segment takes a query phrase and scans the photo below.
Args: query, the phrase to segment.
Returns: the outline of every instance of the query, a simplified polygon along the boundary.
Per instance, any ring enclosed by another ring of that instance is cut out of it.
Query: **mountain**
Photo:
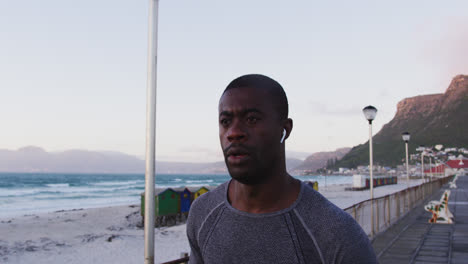
[[[144,173],[145,167],[145,161],[137,157],[118,152],[106,151],[102,152],[82,150],[69,150],[61,152],[47,152],[42,148],[34,146],[29,146],[15,150],[10,150],[0,149],[0,172],[48,172],[89,173]],[[224,161],[204,163],[172,162],[156,161],[156,173],[167,174],[227,174],[227,170]],[[295,167],[303,161],[292,158],[286,161],[288,170]]]
[[[326,152],[320,152],[314,153],[306,158],[303,162],[293,169],[293,174],[301,174],[314,172],[318,169],[324,168],[327,164],[327,162],[331,161],[335,161],[336,159],[340,159],[349,152],[351,148],[339,148],[334,151]]]
[[[407,130],[411,135],[409,143],[409,153],[416,153],[415,149],[420,145],[429,146],[433,146],[437,144],[442,144],[446,147],[468,147],[468,75],[457,75],[453,79],[444,94],[422,95],[404,99],[398,103],[396,116],[380,130],[373,138],[374,163],[379,165],[394,166],[401,164],[405,156],[404,142],[402,141],[401,134]],[[366,143],[353,147],[351,151],[335,164],[334,168],[343,167],[351,168],[360,165],[367,165],[369,162],[369,146],[367,141]]]
[[[84,173],[136,173],[144,171],[144,161],[130,155],[117,152],[99,152],[83,150],[69,150],[61,152],[46,152],[43,148],[32,146],[21,148],[16,151],[10,150],[0,150],[0,171],[7,172],[61,172]]]
[[[286,167],[287,171],[293,175],[296,175],[295,170],[296,167],[300,166],[303,162],[304,161],[299,159],[293,158],[286,158]]]

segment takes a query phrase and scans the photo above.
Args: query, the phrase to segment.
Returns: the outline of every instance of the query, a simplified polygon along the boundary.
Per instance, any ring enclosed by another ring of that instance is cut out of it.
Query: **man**
[[[219,133],[220,141],[231,180],[221,185],[214,190],[201,196],[192,204],[187,223],[187,234],[191,248],[190,263],[256,263],[377,263],[376,258],[367,236],[352,217],[334,205],[308,185],[292,177],[286,172],[285,157],[285,141],[289,136],[293,127],[293,121],[288,116],[288,102],[283,89],[280,84],[268,77],[261,75],[245,75],[234,80],[228,85],[219,101]]]

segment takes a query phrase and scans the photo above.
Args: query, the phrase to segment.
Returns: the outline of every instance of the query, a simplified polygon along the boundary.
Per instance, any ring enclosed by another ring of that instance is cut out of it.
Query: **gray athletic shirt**
[[[192,203],[187,223],[187,234],[191,248],[190,263],[222,264],[233,263],[361,263],[377,263],[375,254],[367,236],[362,229],[352,217],[329,201],[307,184],[302,183],[298,198],[290,207],[273,213],[254,214],[241,211],[231,206],[227,199],[228,181],[215,189],[201,196]]]

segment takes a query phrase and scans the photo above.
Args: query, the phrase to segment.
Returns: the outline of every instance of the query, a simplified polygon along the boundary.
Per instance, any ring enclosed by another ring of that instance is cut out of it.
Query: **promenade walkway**
[[[449,188],[447,184],[423,203],[419,205],[393,226],[384,232],[380,234],[373,240],[372,244],[377,255],[380,264],[390,263],[394,264],[401,263],[468,263],[468,176],[459,176],[456,182],[458,188],[451,189],[451,194],[449,198],[449,208],[454,216],[454,224],[435,224],[427,223],[432,214],[424,210],[423,206],[430,200],[439,200],[445,190]]]

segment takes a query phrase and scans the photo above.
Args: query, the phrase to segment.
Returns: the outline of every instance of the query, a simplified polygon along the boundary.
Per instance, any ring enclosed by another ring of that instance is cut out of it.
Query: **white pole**
[[[409,188],[409,168],[408,153],[408,142],[405,142],[406,156],[406,164],[407,180],[407,188]]]
[[[425,178],[424,167],[424,155],[425,154],[421,153],[421,170],[423,181],[424,182],[425,182]]]
[[[437,177],[440,177],[441,172],[440,167],[440,163],[441,162],[437,161],[436,166],[437,173]]]
[[[146,135],[146,157],[145,180],[145,202],[144,231],[145,245],[144,250],[145,264],[154,264],[154,252],[155,248],[154,241],[155,209],[155,148],[156,126],[156,118],[157,70],[157,50],[158,16],[158,8],[159,0],[149,0],[148,38],[147,79],[147,90]]]
[[[373,123],[369,122],[369,138],[370,136],[369,142],[370,162],[370,169],[369,167],[370,175],[370,186],[371,204],[371,236],[375,235],[374,234],[374,219],[373,193],[373,153],[372,134],[372,124]]]
[[[425,197],[425,192],[426,184],[425,186],[426,180],[425,182],[424,167],[424,152],[421,152],[421,173],[423,181],[423,186],[422,184],[423,188],[422,187],[423,191],[423,200]]]
[[[433,174],[432,165],[432,157],[430,157],[430,181],[432,181]]]
[[[431,191],[431,195],[433,191],[432,182],[432,156],[429,156],[430,166],[430,173],[429,171],[430,175]]]

